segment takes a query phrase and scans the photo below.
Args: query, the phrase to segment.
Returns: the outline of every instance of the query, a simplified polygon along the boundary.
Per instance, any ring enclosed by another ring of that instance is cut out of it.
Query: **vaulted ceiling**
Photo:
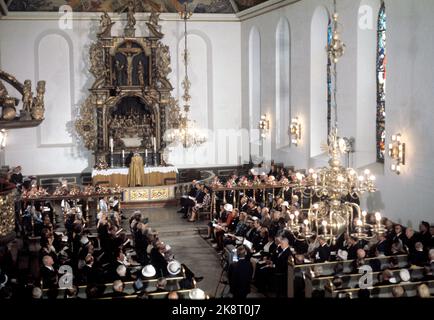
[[[40,11],[44,12],[51,11],[58,12],[60,7],[64,5],[68,5],[76,12],[99,12],[103,11],[112,12],[118,12],[129,0],[4,0],[10,11]],[[188,9],[196,13],[235,13],[249,8],[264,2],[268,0],[188,0]],[[162,12],[171,12],[175,13],[181,11],[186,0],[135,0],[136,12],[149,12],[153,8],[157,8]]]

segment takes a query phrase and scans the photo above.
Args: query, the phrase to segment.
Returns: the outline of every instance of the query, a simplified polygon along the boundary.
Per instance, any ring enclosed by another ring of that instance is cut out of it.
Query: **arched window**
[[[332,107],[331,103],[332,99],[332,65],[331,56],[327,54],[327,133],[329,136],[331,129],[331,111]],[[333,28],[332,21],[329,16],[327,31],[327,47],[331,47],[330,46],[332,42],[333,32]]]
[[[251,148],[250,153],[253,156],[259,156],[260,149],[258,124],[260,119],[261,105],[261,42],[259,30],[255,27],[253,27],[250,32],[249,41],[249,118],[250,140],[251,141],[250,148]]]
[[[291,68],[290,53],[291,49],[290,44],[290,29],[289,24],[286,18],[282,18],[277,26],[276,33],[276,98],[275,113],[276,117],[275,121],[276,125],[276,149],[287,147],[289,146],[289,136],[287,131],[290,120],[291,109],[290,77],[290,66]]]
[[[329,40],[330,14],[324,6],[318,6],[313,14],[311,26],[310,66],[311,64],[310,77],[310,157],[317,157],[324,153],[320,146],[327,142],[328,130],[328,122],[323,120],[331,118],[331,66],[326,49]]]
[[[385,147],[385,139],[386,135],[385,128],[386,111],[385,107],[386,91],[386,65],[387,61],[386,48],[386,14],[384,1],[382,1],[378,17],[377,34],[377,103],[376,128],[377,161],[383,163],[384,163]]]

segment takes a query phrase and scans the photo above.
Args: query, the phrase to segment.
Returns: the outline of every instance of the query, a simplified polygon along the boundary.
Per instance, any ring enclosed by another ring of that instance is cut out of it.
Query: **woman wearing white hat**
[[[224,233],[225,233],[235,217],[233,206],[228,203],[224,205],[224,209],[226,212],[226,219],[224,222],[222,221],[216,224],[214,227],[215,236],[217,243],[215,246],[219,251],[223,250],[223,239]]]
[[[189,298],[192,300],[204,300],[206,299],[206,295],[204,291],[198,288],[194,288],[196,289],[192,289],[189,293]]]
[[[170,275],[175,276],[179,274],[182,268],[180,263],[178,261],[174,260],[168,263],[167,268],[167,269]]]
[[[143,267],[142,272],[143,277],[147,278],[151,278],[155,276],[156,275],[156,271],[153,265],[150,264]]]

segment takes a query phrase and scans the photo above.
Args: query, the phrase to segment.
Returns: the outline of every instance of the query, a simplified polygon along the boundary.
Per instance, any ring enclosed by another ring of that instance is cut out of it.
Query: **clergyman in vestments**
[[[139,186],[143,186],[145,182],[144,165],[143,159],[140,154],[136,152],[132,158],[128,173],[128,186],[132,187]]]

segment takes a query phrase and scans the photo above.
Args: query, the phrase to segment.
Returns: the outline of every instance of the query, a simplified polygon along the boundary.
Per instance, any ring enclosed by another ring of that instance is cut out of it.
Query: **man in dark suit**
[[[85,258],[85,264],[81,270],[80,275],[81,273],[81,275],[80,279],[82,284],[86,284],[90,285],[95,284],[99,282],[100,275],[100,271],[98,270],[94,264],[94,258],[92,255],[88,254]]]
[[[228,273],[228,278],[230,287],[230,291],[233,295],[234,298],[240,298],[244,299],[250,292],[250,285],[252,278],[253,272],[253,268],[251,263],[249,259],[246,259],[246,255],[247,253],[246,249],[243,245],[239,247],[238,246],[237,251],[238,261],[233,263],[229,266]]]
[[[168,262],[166,260],[164,255],[165,251],[165,245],[160,242],[155,244],[150,253],[151,264],[153,265],[156,271],[158,276],[163,277],[167,276],[168,275],[167,266]]]
[[[319,247],[315,249],[315,254],[314,252],[315,258],[315,262],[320,263],[324,262],[329,261],[330,257],[331,250],[323,236],[319,236],[318,238],[319,242]]]
[[[273,259],[274,265],[274,274],[275,280],[277,284],[277,297],[286,297],[287,291],[288,264],[288,260],[291,254],[289,243],[289,239],[285,237],[282,237],[280,243],[280,248],[277,252]]]
[[[105,295],[106,297],[117,298],[123,298],[128,294],[124,292],[124,283],[120,280],[115,280],[113,283],[113,292]]]
[[[40,271],[42,280],[43,288],[48,289],[49,291],[49,298],[54,299],[57,297],[58,291],[58,273],[56,269],[54,269],[54,262],[52,257],[48,255],[47,255],[42,258],[43,265]]]
[[[21,166],[18,166],[14,168],[10,178],[10,182],[18,186],[23,184],[23,176],[21,172]]]

